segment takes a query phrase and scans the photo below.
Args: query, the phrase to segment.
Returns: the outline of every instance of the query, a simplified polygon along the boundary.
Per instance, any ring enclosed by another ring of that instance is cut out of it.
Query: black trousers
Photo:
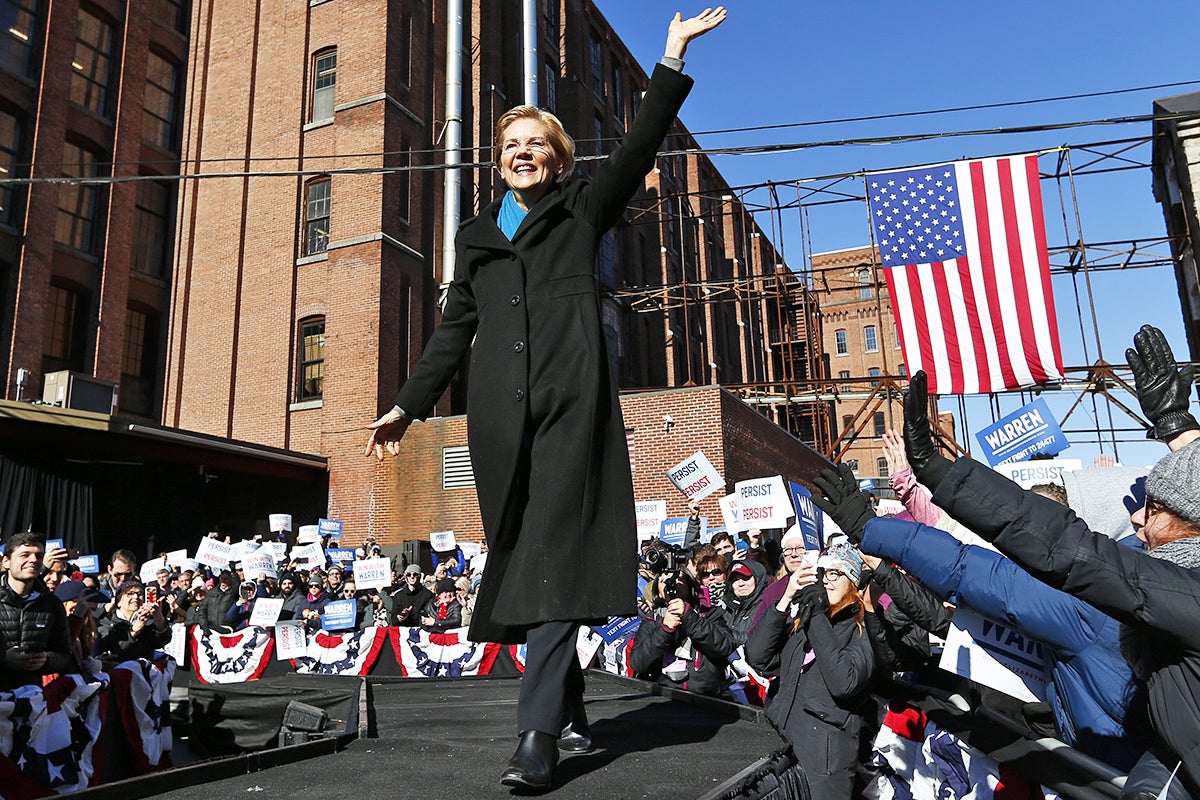
[[[557,738],[568,720],[568,713],[575,701],[581,701],[585,687],[583,672],[579,665],[575,647],[579,623],[570,621],[549,621],[530,628],[527,633],[527,649],[525,669],[521,682],[517,711],[517,733],[534,730],[550,734]]]

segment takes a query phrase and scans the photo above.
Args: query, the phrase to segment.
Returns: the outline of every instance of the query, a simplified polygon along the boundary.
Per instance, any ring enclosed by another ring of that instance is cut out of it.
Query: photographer
[[[650,613],[644,611],[629,658],[629,666],[640,679],[656,680],[659,684],[716,697],[728,697],[726,667],[730,655],[737,647],[722,610],[709,604],[708,593],[683,566],[687,556],[673,548],[659,547],[647,551],[649,566],[660,573],[647,587],[645,598]]]
[[[171,630],[157,602],[147,602],[145,586],[135,581],[128,581],[120,586],[117,592],[113,614],[105,617],[100,622],[97,635],[97,650],[103,663],[110,666],[132,659],[151,659],[156,650],[166,645],[171,637]]]
[[[391,597],[383,590],[373,588],[363,590],[358,592],[358,598],[362,612],[359,627],[364,630],[371,627],[385,627],[391,625],[393,614]]]
[[[237,598],[226,614],[226,624],[234,630],[241,630],[248,626],[257,597],[267,596],[267,591],[265,585],[249,580],[243,580],[240,585]]]

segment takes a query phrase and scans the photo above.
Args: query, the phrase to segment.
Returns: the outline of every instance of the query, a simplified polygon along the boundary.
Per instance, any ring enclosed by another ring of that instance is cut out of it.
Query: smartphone
[[[156,603],[158,600],[158,586],[149,586],[146,590],[146,601],[149,603]]]

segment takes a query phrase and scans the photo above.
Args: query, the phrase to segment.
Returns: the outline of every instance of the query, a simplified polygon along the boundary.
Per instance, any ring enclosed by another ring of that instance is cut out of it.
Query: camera
[[[648,570],[661,578],[663,583],[662,595],[660,599],[663,606],[677,598],[694,605],[699,597],[699,585],[695,578],[685,569],[690,557],[690,551],[686,548],[659,541],[645,552],[644,563]]]
[[[660,542],[655,546],[649,547],[644,556],[644,562],[647,568],[656,575],[672,572],[677,572],[684,569],[690,557],[690,552],[685,548],[670,544]]]
[[[256,594],[256,588],[252,585],[250,586],[241,586],[241,596],[246,600],[253,600]]]

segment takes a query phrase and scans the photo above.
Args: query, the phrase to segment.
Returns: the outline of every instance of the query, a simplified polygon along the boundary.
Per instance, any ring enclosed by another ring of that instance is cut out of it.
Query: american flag
[[[1051,285],[1036,155],[1026,155],[957,162],[867,175],[866,184],[872,222],[908,372],[926,370],[931,394],[984,393],[1044,383],[1062,377],[1062,362]]]

